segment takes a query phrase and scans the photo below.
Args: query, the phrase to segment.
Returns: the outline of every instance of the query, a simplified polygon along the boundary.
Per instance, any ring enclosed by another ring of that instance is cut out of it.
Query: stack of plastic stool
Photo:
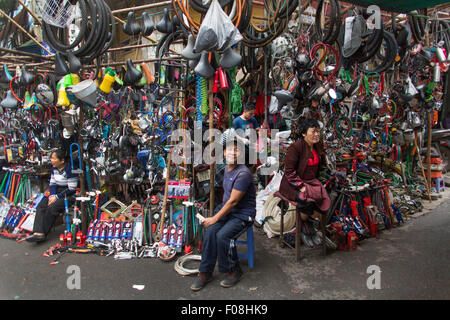
[[[440,190],[445,191],[445,181],[443,177],[442,176],[440,177],[432,178],[432,186],[434,185],[436,189],[437,193],[439,193],[442,191]]]
[[[246,239],[245,241],[239,240],[240,241],[235,241],[236,244],[240,244],[247,245],[247,253],[245,254],[239,254],[238,252],[238,258],[245,258],[248,260],[248,264],[249,268],[253,268],[254,266],[254,241],[253,224],[246,229]]]

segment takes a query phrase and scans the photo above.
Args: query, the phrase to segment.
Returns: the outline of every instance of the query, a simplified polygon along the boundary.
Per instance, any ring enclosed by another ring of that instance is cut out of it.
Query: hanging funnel
[[[93,80],[89,79],[90,80],[85,80],[75,85],[69,87],[65,89],[68,90],[78,99],[83,102],[92,107],[96,106],[97,102],[97,88]]]

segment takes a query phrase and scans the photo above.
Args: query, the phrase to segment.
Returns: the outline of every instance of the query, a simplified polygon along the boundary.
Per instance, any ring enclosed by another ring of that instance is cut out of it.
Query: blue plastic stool
[[[439,178],[432,178],[432,180],[434,183],[437,193],[441,193],[440,192],[445,190],[445,182],[443,177]]]
[[[248,261],[248,266],[251,268],[255,267],[254,266],[254,241],[253,224],[246,229],[246,240],[244,241],[240,241],[236,240],[235,243],[238,244],[242,244],[247,245],[247,252],[246,254],[242,254],[238,253],[238,258],[246,258]]]

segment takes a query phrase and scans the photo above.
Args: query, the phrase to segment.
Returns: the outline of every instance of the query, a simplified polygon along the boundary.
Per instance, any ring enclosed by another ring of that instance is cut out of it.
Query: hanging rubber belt
[[[336,119],[334,123],[334,127],[336,135],[339,140],[342,140],[343,138],[350,137],[353,132],[353,124],[350,118],[343,116],[341,116]],[[341,124],[344,122],[346,125],[346,130],[342,129],[341,128]]]
[[[406,158],[405,173],[407,180],[408,184],[412,184],[412,180],[411,178],[412,174],[412,170],[413,154],[412,155],[413,150],[413,146],[411,145],[409,145],[406,149]]]
[[[364,85],[366,91],[366,95],[370,94],[374,94],[378,89],[381,83],[382,78],[380,74],[377,72],[370,72],[368,73],[363,75]],[[368,78],[371,74],[374,74],[378,76],[378,82],[374,89],[372,90],[369,83]]]
[[[401,151],[401,147],[399,145],[395,145],[395,143],[392,147],[391,159],[396,162],[402,160]]]
[[[386,132],[383,132],[382,135],[382,144],[384,145],[391,146],[392,144],[392,136]]]
[[[346,82],[350,84],[352,83],[352,81],[349,70],[344,70],[344,68],[341,72],[341,76],[340,74],[341,79],[344,83]]]

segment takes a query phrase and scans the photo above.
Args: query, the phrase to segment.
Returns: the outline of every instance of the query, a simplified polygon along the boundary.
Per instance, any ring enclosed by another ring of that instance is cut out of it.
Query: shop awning
[[[440,4],[444,4],[450,2],[447,0],[394,0],[396,1],[390,0],[374,0],[370,1],[362,0],[346,0],[346,2],[366,7],[370,5],[375,5],[379,6],[381,10],[399,12],[406,13],[414,10],[426,8],[430,8]]]

